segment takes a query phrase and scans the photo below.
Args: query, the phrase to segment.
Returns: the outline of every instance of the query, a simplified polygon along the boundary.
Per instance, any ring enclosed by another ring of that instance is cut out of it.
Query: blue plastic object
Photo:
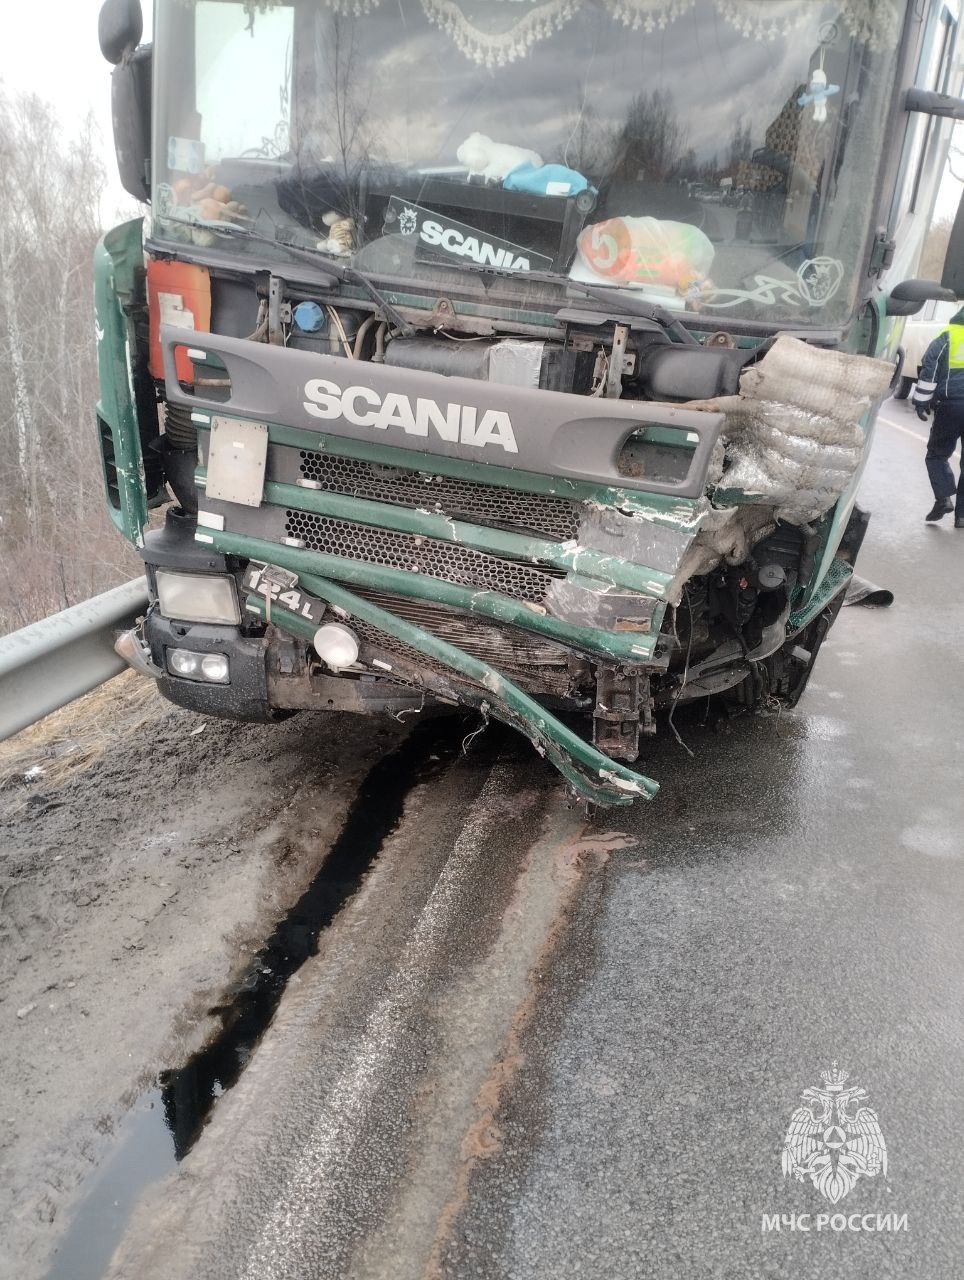
[[[313,301],[303,301],[296,306],[293,311],[293,319],[297,328],[306,333],[314,333],[323,328],[325,321],[324,311],[320,305]]]
[[[547,164],[537,167],[530,163],[524,163],[511,170],[503,181],[503,187],[508,190],[513,190],[538,195],[574,196],[590,188],[586,178],[578,172],[560,164]]]

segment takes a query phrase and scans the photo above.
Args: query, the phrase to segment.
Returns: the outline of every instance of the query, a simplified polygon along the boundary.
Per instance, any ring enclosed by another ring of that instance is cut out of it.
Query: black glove
[[[933,410],[933,405],[929,402],[915,402],[914,406],[917,416],[921,421],[926,422]]]

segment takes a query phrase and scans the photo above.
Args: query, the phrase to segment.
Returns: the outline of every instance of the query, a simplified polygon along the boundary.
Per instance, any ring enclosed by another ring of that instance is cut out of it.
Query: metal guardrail
[[[149,597],[145,578],[137,579],[0,638],[0,741],[8,737],[86,693],[127,668],[127,664],[114,651],[114,632],[130,627],[146,609]]]

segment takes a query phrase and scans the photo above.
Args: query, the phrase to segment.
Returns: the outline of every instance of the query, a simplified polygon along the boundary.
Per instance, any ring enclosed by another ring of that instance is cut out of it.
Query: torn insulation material
[[[817,519],[832,508],[860,468],[866,442],[862,419],[888,392],[893,372],[891,365],[873,358],[819,348],[785,335],[780,337],[759,363],[743,371],[739,395],[688,403],[687,407],[723,412],[722,457],[718,448],[711,462],[708,498],[699,506],[703,516],[699,531],[687,551],[667,596],[671,603],[678,604],[686,581],[724,561],[735,564],[747,558],[753,545],[772,532],[780,521],[799,526]]]

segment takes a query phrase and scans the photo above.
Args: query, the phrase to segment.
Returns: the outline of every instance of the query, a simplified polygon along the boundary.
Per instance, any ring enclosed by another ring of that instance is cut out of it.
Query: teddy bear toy
[[[322,222],[327,229],[329,233],[327,238],[318,242],[317,249],[337,256],[349,254],[356,248],[356,225],[353,219],[337,211],[332,210],[325,213],[322,217]]]
[[[532,150],[508,144],[497,143],[483,133],[473,132],[457,149],[458,162],[469,169],[469,177],[482,176],[486,182],[502,182],[512,170],[522,165],[542,166],[542,158]]]

